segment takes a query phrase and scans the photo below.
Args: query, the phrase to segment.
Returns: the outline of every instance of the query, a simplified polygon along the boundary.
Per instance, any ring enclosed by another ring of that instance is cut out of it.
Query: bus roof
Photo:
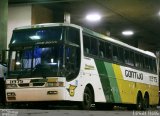
[[[81,29],[87,33],[102,39],[105,40],[106,40],[112,43],[118,44],[118,45],[126,47],[134,50],[147,55],[154,57],[156,57],[155,54],[149,51],[145,51],[141,49],[131,46],[125,43],[112,38],[102,34],[96,32],[86,28],[73,24],[65,23],[46,23],[42,24],[37,24],[28,26],[24,26],[13,29],[16,30],[26,29],[37,28],[49,27],[58,26],[69,26]]]
[[[26,29],[37,28],[50,27],[57,26],[69,26],[77,28],[81,28],[82,27],[74,24],[64,23],[45,23],[43,24],[38,24],[26,26],[18,27],[13,30],[17,30]]]

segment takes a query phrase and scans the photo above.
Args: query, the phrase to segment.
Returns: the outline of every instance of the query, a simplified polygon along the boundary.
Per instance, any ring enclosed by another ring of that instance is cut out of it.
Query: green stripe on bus
[[[104,62],[99,60],[95,60],[95,61],[97,68],[99,74],[103,89],[105,97],[107,102],[111,102],[114,103],[114,99],[113,94],[111,90],[110,82],[108,77],[106,68]]]
[[[104,65],[105,63],[105,67],[108,75],[107,76],[109,80],[111,86],[112,92],[114,98],[114,102],[117,103],[121,103],[121,100],[118,86],[115,76],[115,74],[111,63],[109,63],[105,62]]]

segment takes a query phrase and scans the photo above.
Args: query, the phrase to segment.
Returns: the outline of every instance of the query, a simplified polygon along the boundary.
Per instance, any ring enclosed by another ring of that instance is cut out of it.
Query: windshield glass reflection
[[[12,75],[17,75],[15,76],[22,74],[28,76],[29,76],[32,74],[33,77],[42,76],[62,76],[62,73],[61,75],[60,70],[62,70],[63,64],[63,45],[54,45],[56,46],[48,47],[36,47],[33,49],[28,49],[16,51],[12,51],[10,58],[11,57],[12,57],[10,63],[10,69],[9,74]]]

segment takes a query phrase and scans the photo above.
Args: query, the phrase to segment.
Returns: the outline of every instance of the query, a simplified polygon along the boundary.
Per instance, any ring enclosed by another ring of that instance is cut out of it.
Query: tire
[[[143,101],[141,93],[140,95],[139,93],[137,97],[136,110],[143,110]]]
[[[147,95],[145,95],[143,101],[143,108],[145,111],[148,107],[149,109],[149,96]]]
[[[90,110],[91,108],[91,106],[93,102],[93,94],[90,89],[89,87],[86,87],[84,91],[83,100],[81,104],[80,103],[80,108],[84,110]]]

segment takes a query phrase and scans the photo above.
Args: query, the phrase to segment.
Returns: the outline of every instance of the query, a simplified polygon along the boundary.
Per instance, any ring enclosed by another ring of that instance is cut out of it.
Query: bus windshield
[[[13,77],[13,76],[22,78],[21,77],[21,76],[26,77],[30,76],[34,77],[43,76],[43,77],[50,76],[63,76],[62,73],[59,73],[62,71],[63,63],[63,45],[56,45],[52,46],[38,47],[31,48],[33,49],[28,49],[13,51],[10,52],[10,58],[11,58],[10,62],[10,66],[9,75]]]
[[[80,30],[72,27],[68,27],[59,26],[55,27],[35,28],[28,29],[14,30],[10,45],[9,60],[9,65],[8,78],[12,78],[13,77],[17,78],[44,77],[53,77],[57,76],[61,77],[65,77],[69,80],[70,80],[76,77],[79,71],[80,65]]]

